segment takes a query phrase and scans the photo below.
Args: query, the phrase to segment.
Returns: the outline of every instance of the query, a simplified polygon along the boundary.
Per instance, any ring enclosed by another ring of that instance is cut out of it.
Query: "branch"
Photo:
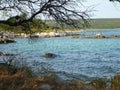
[[[19,19],[16,19],[14,15],[7,20],[0,20],[0,23],[7,24],[11,26],[16,26],[24,24],[22,23],[32,22],[33,20],[36,16],[44,14],[51,17],[57,21],[57,22],[61,24],[63,23],[74,26],[74,27],[78,27],[76,20],[80,20],[84,21],[80,24],[86,24],[86,26],[88,22],[87,18],[89,18],[89,16],[86,11],[84,12],[83,12],[79,10],[77,11],[73,9],[76,8],[77,8],[78,2],[73,0],[9,0],[11,1],[6,0],[5,1],[6,2],[4,3],[0,3],[1,7],[0,5],[0,11],[2,11],[6,9],[13,10],[13,12],[17,11],[19,13],[16,15],[20,17]],[[24,14],[25,13],[27,14],[27,18],[22,19],[20,15],[20,14]],[[12,18],[14,18],[14,20],[9,20]],[[73,7],[75,8],[71,8],[71,6]],[[3,2],[4,0],[2,0]],[[8,13],[10,13],[9,11]]]

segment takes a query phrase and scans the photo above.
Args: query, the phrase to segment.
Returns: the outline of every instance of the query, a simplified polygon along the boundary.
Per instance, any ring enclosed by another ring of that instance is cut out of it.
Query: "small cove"
[[[25,59],[26,57],[27,62],[32,65],[33,61],[35,61],[39,63],[44,63],[46,67],[53,69],[56,73],[62,77],[63,76],[64,78],[71,77],[75,77],[80,80],[81,76],[91,78],[101,77],[102,78],[107,77],[111,77],[120,72],[120,38],[98,39],[78,38],[73,38],[69,36],[68,37],[64,37],[48,38],[35,38],[31,39],[23,38],[18,38],[14,39],[18,42],[15,43],[9,44],[0,44],[0,51],[8,53],[13,53],[15,54],[20,53]],[[109,29],[105,30],[97,30],[92,31],[80,32],[80,34],[93,35],[95,35],[100,32],[105,35],[109,35],[107,36],[114,35],[120,35],[120,29]],[[48,52],[56,54],[57,56],[54,58],[47,59],[43,57],[44,53],[50,53]]]

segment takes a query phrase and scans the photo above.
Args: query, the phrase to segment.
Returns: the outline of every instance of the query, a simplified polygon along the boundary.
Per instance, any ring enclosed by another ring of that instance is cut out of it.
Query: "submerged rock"
[[[100,33],[101,34],[98,34],[94,37],[97,38],[107,38],[105,36]]]
[[[94,36],[88,36],[85,38],[93,38],[98,39],[107,38],[107,37],[100,33],[99,33]]]
[[[56,56],[55,54],[51,53],[47,53],[43,56],[46,58],[52,58]]]
[[[11,43],[15,43],[16,41],[9,39],[2,41],[1,39],[0,44],[6,44]]]
[[[112,35],[113,38],[120,38],[120,35]]]
[[[3,56],[5,54],[2,52],[0,52],[0,56]]]
[[[5,54],[5,56],[14,56],[14,54]]]
[[[0,51],[0,56],[14,56],[14,54],[8,54],[1,52]]]
[[[79,34],[72,34],[72,38],[79,38]]]

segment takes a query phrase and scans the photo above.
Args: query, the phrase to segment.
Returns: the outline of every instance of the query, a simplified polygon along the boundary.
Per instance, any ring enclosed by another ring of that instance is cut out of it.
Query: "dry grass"
[[[25,80],[24,75],[22,72],[18,72],[14,74],[13,75],[9,74],[10,73],[6,71],[4,70],[3,72],[1,69],[0,71],[2,72],[0,76],[0,90],[15,90],[17,87],[18,89],[22,86],[22,82],[23,84]],[[5,72],[4,74],[4,72],[4,71]]]
[[[65,81],[64,81],[56,76],[57,75],[52,75],[36,78],[32,78],[27,76],[26,72],[19,72],[21,71],[14,73],[11,74],[9,71],[10,70],[4,69],[0,69],[0,90],[45,90],[43,89],[47,90],[46,88],[50,89],[51,90],[80,90],[80,89],[82,86],[83,85],[81,81],[81,83],[76,81],[69,81],[69,83]]]
[[[111,80],[100,79],[94,80],[90,83],[88,84],[86,84],[83,82],[78,81],[74,80],[69,81],[65,81],[59,78],[55,75],[49,75],[42,77],[30,77],[32,72],[28,69],[27,71],[27,69],[23,71],[16,70],[16,72],[13,72],[11,73],[12,70],[7,68],[0,68],[0,90],[120,90],[120,76],[116,76],[112,78],[111,79]]]

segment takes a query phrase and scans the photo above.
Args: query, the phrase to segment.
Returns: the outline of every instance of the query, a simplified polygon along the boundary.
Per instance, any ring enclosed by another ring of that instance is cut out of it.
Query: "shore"
[[[35,38],[33,37],[39,38],[52,37],[61,37],[68,36],[72,33],[77,32],[81,32],[84,30],[67,30],[63,31],[59,31],[47,32],[40,32],[42,33],[38,32],[30,34],[22,33],[6,32],[0,32],[0,38],[3,38],[1,37],[6,36],[8,38],[27,38],[31,37]]]

